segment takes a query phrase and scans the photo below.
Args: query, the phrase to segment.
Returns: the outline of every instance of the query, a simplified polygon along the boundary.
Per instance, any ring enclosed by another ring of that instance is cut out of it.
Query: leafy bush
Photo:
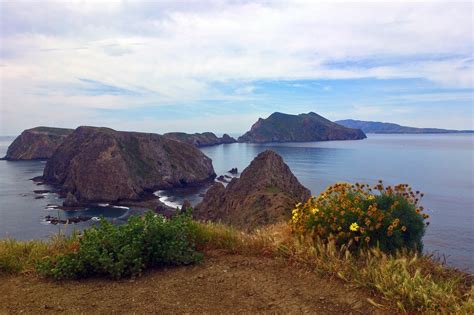
[[[393,251],[402,247],[422,251],[422,237],[425,231],[425,225],[424,220],[428,218],[427,214],[422,214],[423,208],[418,205],[423,194],[419,192],[413,192],[412,188],[405,184],[401,184],[394,187],[389,186],[385,187],[381,181],[373,187],[363,184],[338,183],[330,187],[316,198],[312,197],[304,204],[297,204],[292,216],[291,225],[294,232],[329,241],[333,241],[338,245],[344,245],[352,249],[364,247],[378,246],[384,251]]]
[[[83,235],[75,242],[71,244],[69,253],[52,257],[47,257],[37,264],[37,269],[40,274],[58,279],[70,279],[81,278],[96,275],[103,275],[118,279],[122,277],[139,275],[145,268],[173,264],[187,264],[195,262],[201,258],[200,254],[195,251],[194,242],[194,235],[190,227],[191,221],[189,214],[180,214],[169,220],[160,215],[156,215],[148,212],[144,217],[134,216],[129,218],[128,223],[118,226],[112,224],[106,220],[102,220],[99,226],[85,230]]]

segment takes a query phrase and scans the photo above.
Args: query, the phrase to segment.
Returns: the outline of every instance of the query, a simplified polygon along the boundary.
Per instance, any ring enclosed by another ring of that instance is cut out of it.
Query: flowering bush
[[[321,238],[322,240],[333,241],[338,245],[345,245],[351,248],[378,246],[385,251],[392,251],[403,247],[422,251],[422,237],[429,222],[424,222],[429,216],[423,213],[423,207],[419,206],[419,201],[424,195],[418,191],[414,192],[411,187],[405,184],[385,187],[380,180],[374,187],[364,184],[357,183],[353,185],[346,183],[338,183],[330,187],[317,197],[312,197],[304,204],[298,203],[292,213],[291,226],[295,233]]]

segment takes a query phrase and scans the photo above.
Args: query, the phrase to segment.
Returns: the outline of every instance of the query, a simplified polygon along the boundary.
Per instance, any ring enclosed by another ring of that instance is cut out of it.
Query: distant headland
[[[474,130],[454,130],[435,128],[421,128],[404,126],[393,123],[370,121],[365,121],[349,119],[344,120],[340,120],[336,121],[336,123],[349,128],[355,128],[360,129],[365,133],[388,134],[432,134],[455,133],[473,133]]]

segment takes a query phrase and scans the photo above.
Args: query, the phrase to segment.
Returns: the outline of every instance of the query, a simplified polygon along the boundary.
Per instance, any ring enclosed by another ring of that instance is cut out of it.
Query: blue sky
[[[170,1],[98,2],[73,0],[36,2],[20,1],[1,1],[0,6],[1,17],[0,40],[0,135],[14,135],[25,129],[39,125],[71,127],[82,125],[106,126],[121,130],[134,130],[160,133],[170,131],[243,133],[260,117],[265,117],[275,111],[295,113],[314,111],[332,120],[347,118],[394,122],[410,126],[473,129],[473,55],[472,2],[412,2],[406,1],[376,2],[334,1]]]

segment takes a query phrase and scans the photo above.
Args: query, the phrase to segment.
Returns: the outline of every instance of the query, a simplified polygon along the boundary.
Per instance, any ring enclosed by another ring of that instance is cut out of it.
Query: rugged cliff
[[[7,153],[4,159],[9,160],[44,160],[50,158],[56,149],[73,130],[69,129],[46,127],[37,127],[30,129],[24,130],[12,143],[8,148]]]
[[[111,201],[138,200],[155,190],[181,186],[194,185],[213,179],[215,175],[211,160],[196,148],[191,145],[168,139],[160,135],[155,134],[131,132],[121,132],[106,128],[90,127],[78,127],[57,149],[46,165],[43,177],[44,181],[61,186],[63,193],[69,195],[71,200],[76,199],[80,204],[95,201]]]
[[[283,220],[288,220],[291,215],[291,211],[296,203],[306,201],[310,196],[310,191],[301,185],[280,156],[273,151],[268,150],[259,154],[242,173],[240,178],[233,178],[226,188],[222,183],[215,183],[206,193],[202,202],[197,205],[194,211],[194,215],[197,219],[219,221],[244,229],[251,230],[262,225],[271,224]]]
[[[250,128],[252,129],[237,139],[240,142],[252,142],[256,143],[273,142],[304,142],[315,141],[338,140],[353,140],[366,138],[365,133],[358,129],[353,129],[342,126],[330,121],[323,117],[315,113],[311,112],[307,114],[292,115],[275,112],[266,119],[261,118]]]
[[[209,132],[190,134],[179,132],[173,132],[164,134],[164,136],[170,139],[179,141],[194,145],[194,146],[199,147],[216,145],[230,143],[235,143],[236,141],[235,139],[226,134],[219,138],[213,132]]]

